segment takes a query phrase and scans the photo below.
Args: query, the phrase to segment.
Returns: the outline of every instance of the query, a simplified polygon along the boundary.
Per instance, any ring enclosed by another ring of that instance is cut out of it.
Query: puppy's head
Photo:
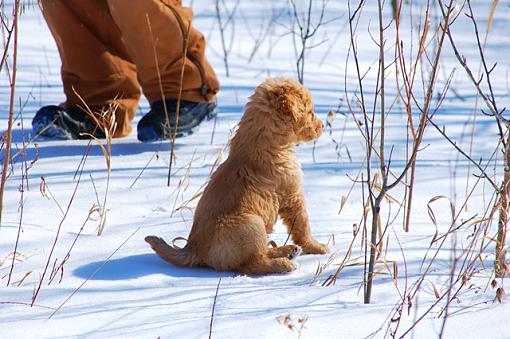
[[[309,141],[317,139],[322,134],[323,128],[322,122],[317,116],[314,111],[311,95],[305,87],[293,80],[282,78],[272,78],[265,81],[257,87],[254,96],[258,94],[263,94],[264,99],[268,101],[268,106],[267,114],[269,114],[276,129],[278,129],[277,133],[286,135],[290,138],[289,141],[294,142]]]

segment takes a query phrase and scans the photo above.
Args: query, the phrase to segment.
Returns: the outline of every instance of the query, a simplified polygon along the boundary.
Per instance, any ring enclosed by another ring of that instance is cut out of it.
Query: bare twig
[[[296,4],[296,0],[289,0],[292,8],[292,14],[294,19],[293,24],[297,25],[297,31],[293,28],[292,33],[293,40],[296,56],[296,65],[298,80],[302,85],[304,82],[304,72],[307,49],[313,48],[310,44],[310,40],[314,37],[318,30],[324,23],[324,18],[328,1],[329,0],[322,0],[318,20],[316,24],[312,23],[312,16],[313,0],[309,0],[304,13],[300,17],[300,12]],[[299,40],[299,47],[298,49],[296,38]]]
[[[60,282],[61,283],[64,271],[64,266],[69,259],[72,251],[84,229],[88,221],[92,220],[92,214],[97,212],[101,218],[102,213],[100,205],[94,205],[89,211],[86,218],[75,237],[69,249],[59,265],[55,267],[51,273],[49,279],[48,285],[51,284],[54,279],[59,271],[61,272]]]
[[[211,313],[209,329],[209,339],[213,338],[212,337],[212,333],[213,325],[215,310],[219,288],[221,283],[221,279],[220,277],[217,285],[213,302],[213,305]]]
[[[175,124],[173,133],[172,137],[170,157],[168,172],[167,182],[167,186],[170,186],[171,177],[172,173],[172,168],[173,162],[175,155],[175,142],[176,138],[179,119],[180,107],[182,95],[183,83],[184,77],[185,63],[188,51],[189,37],[191,29],[191,19],[188,23],[186,34],[184,37],[184,41],[183,54],[181,68],[179,84],[179,89],[177,102],[175,116]]]
[[[467,1],[469,12],[467,16],[472,22],[474,30],[480,58],[488,89],[488,93],[484,92],[481,86],[483,78],[477,79],[474,76],[472,71],[467,62],[466,58],[461,55],[453,39],[452,33],[447,25],[445,30],[458,61],[463,68],[475,87],[479,95],[484,101],[491,115],[494,117],[498,127],[500,141],[503,147],[504,153],[504,175],[501,187],[497,192],[499,192],[500,198],[498,202],[499,212],[498,230],[496,244],[496,259],[494,265],[496,275],[500,277],[505,276],[508,272],[508,268],[506,262],[506,235],[510,203],[509,199],[510,193],[510,134],[508,130],[510,124],[503,116],[504,109],[499,110],[496,102],[491,80],[491,74],[494,70],[496,65],[489,67],[486,61],[483,44],[481,41],[477,22],[474,15],[470,0]],[[493,2],[492,8],[489,20],[492,21],[494,10],[497,3]],[[445,6],[439,1],[441,11],[445,17]]]
[[[91,279],[101,270],[118,251],[141,229],[137,228],[128,238],[115,249],[105,260],[90,276],[86,279],[60,304],[48,318],[49,319],[51,319],[69,300]]]
[[[103,232],[106,225],[107,210],[107,200],[109,191],[111,171],[111,158],[112,150],[111,152],[112,139],[117,127],[116,118],[115,114],[118,107],[118,103],[114,102],[99,112],[94,113],[80,95],[73,89],[74,93],[81,101],[83,106],[81,108],[94,122],[97,127],[101,129],[105,136],[105,145],[101,139],[97,138],[94,134],[86,133],[83,134],[96,141],[102,151],[106,164],[107,175],[106,182],[106,186],[103,203],[100,207],[100,218],[97,235],[100,236]]]
[[[236,1],[231,11],[229,11],[224,1],[221,1],[225,10],[227,17],[225,21],[223,20],[220,7],[220,0],[215,0],[215,4],[216,16],[218,23],[221,40],[223,53],[223,60],[225,68],[226,76],[230,78],[229,64],[228,59],[230,50],[227,46],[225,35],[225,31],[229,24],[233,24],[233,19],[239,5],[240,0]],[[232,36],[234,33],[234,28],[232,28]]]
[[[81,176],[83,172],[85,161],[80,162],[80,168],[78,168],[78,179],[70,199],[68,203],[67,208],[57,228],[57,231],[49,254],[43,272],[35,289],[32,298],[32,306],[36,300],[40,290],[49,267],[50,262],[57,244],[61,230],[63,224],[66,219],[77,192],[77,190],[81,180]],[[88,153],[88,147],[87,150]]]
[[[20,214],[18,227],[15,245],[13,252],[12,260],[7,282],[7,286],[11,285],[10,284],[13,271],[14,267],[19,243],[20,235],[20,234],[22,230],[23,219],[24,205],[24,192],[25,188],[23,178],[21,181],[20,190],[21,194],[20,197],[19,210]],[[21,166],[22,176],[24,176],[27,174],[24,171],[23,165]]]
[[[14,2],[12,34],[14,35],[13,40],[13,49],[12,53],[13,57],[12,74],[10,80],[10,93],[9,108],[8,127],[5,141],[6,145],[3,162],[0,186],[0,229],[2,224],[3,206],[3,200],[8,170],[11,159],[12,133],[14,110],[15,93],[17,69],[17,59],[18,37],[18,22],[20,6],[20,0],[15,0]],[[5,50],[7,54],[8,45]],[[1,65],[3,64],[3,60]]]

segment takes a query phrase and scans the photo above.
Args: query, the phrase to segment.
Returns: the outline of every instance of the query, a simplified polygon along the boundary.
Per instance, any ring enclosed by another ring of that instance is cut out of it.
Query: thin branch
[[[179,89],[177,102],[175,116],[175,125],[172,137],[170,157],[168,172],[167,182],[167,186],[170,186],[172,172],[172,168],[173,162],[175,155],[175,142],[177,135],[177,130],[179,121],[180,107],[181,103],[183,86],[185,66],[186,59],[188,51],[189,39],[191,28],[191,20],[190,20],[187,27],[186,34],[184,37],[184,45],[180,76],[179,83]]]
[[[209,337],[207,338],[211,339],[212,337],[213,322],[214,320],[215,310],[219,288],[221,283],[221,279],[220,277],[217,285],[213,302],[213,305],[211,313],[209,329]]]
[[[101,270],[118,251],[141,229],[137,228],[132,234],[125,239],[123,243],[122,243],[110,254],[100,266],[86,279],[60,304],[48,318],[49,319],[51,319],[69,300],[91,279]]]
[[[20,4],[20,0],[15,0],[13,15],[13,32],[14,36],[13,45],[13,69],[10,84],[10,90],[9,111],[7,135],[5,142],[6,142],[6,147],[4,155],[3,162],[0,186],[0,230],[2,225],[3,205],[3,200],[9,164],[11,160],[12,134],[14,111],[15,92],[17,71],[17,60],[18,38],[18,23]]]

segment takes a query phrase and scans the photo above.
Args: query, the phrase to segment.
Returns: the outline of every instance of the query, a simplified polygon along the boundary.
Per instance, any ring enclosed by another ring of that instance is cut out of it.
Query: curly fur
[[[296,267],[290,259],[300,253],[300,246],[304,253],[321,254],[328,252],[326,247],[312,238],[303,194],[301,188],[303,175],[300,164],[294,152],[295,143],[314,140],[322,134],[323,124],[314,112],[311,95],[303,86],[291,79],[273,78],[265,81],[257,87],[247,104],[237,132],[231,141],[229,156],[212,175],[197,207],[187,245],[182,249],[172,247],[158,237],[149,236],[145,239],[162,258],[177,266],[207,266],[219,271],[234,271],[246,274],[256,275],[293,271]],[[272,232],[274,223],[280,215],[295,245],[269,248],[267,235]]]

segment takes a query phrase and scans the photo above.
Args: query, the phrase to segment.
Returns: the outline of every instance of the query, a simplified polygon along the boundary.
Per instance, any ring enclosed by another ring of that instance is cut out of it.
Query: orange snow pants
[[[66,97],[65,107],[78,105],[82,106],[82,99],[90,108],[98,110],[111,104],[118,105],[115,115],[117,124],[115,137],[127,136],[131,131],[130,121],[134,118],[142,90],[150,104],[163,99],[177,99],[180,86],[180,78],[184,48],[184,39],[188,32],[189,23],[193,15],[191,9],[182,7],[180,0],[41,0],[42,12],[57,45],[62,63],[61,72],[64,90]],[[205,56],[205,40],[200,32],[191,27],[188,38],[188,48],[184,66],[184,76],[182,86],[182,100],[202,102],[213,101],[220,86],[215,74]]]

